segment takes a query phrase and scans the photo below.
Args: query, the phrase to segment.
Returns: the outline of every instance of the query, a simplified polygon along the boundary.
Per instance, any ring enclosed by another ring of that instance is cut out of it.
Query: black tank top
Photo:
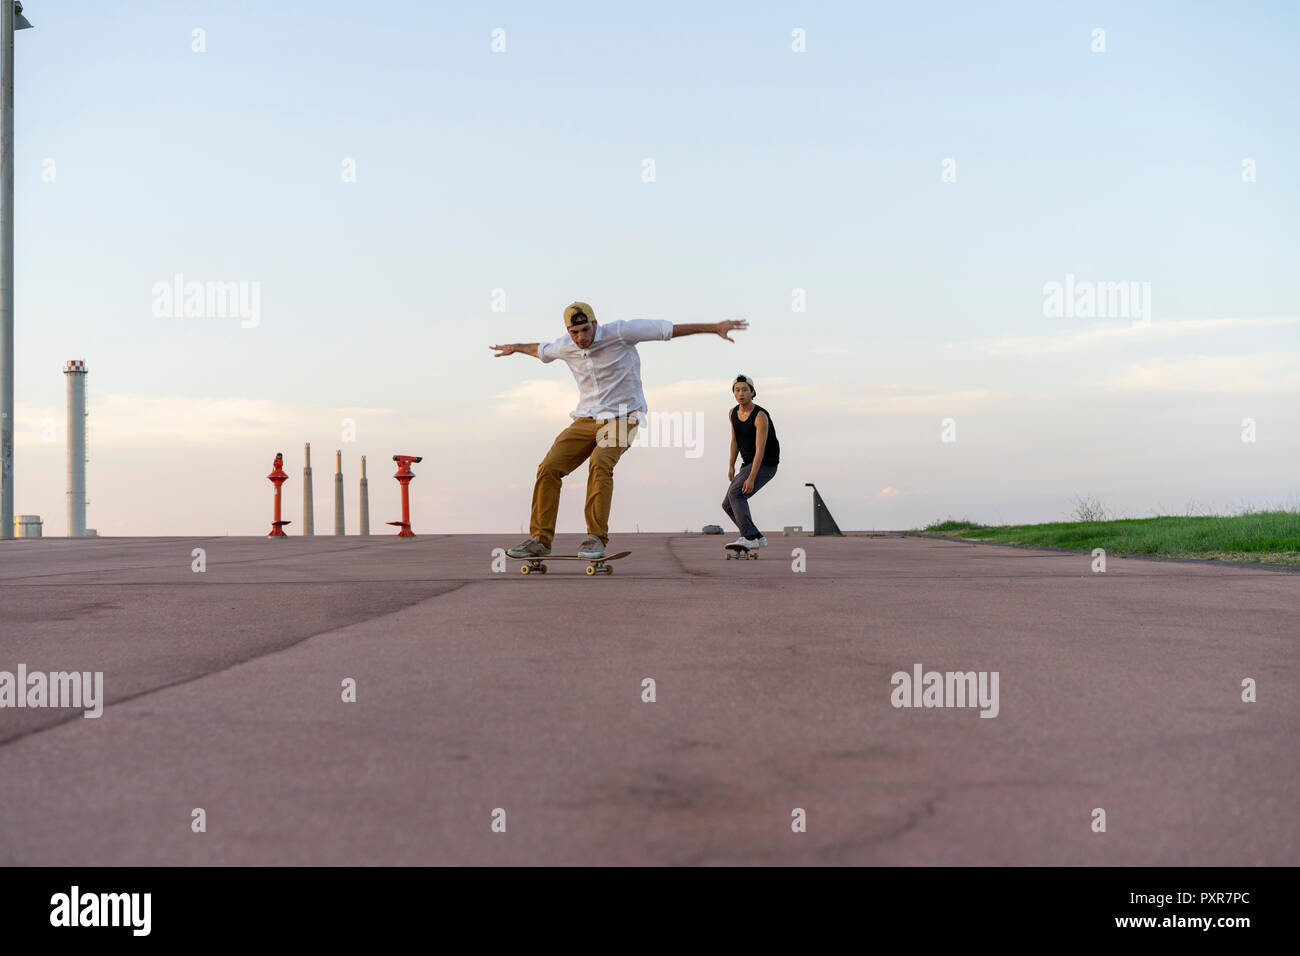
[[[756,454],[756,420],[759,413],[767,410],[754,404],[753,410],[747,419],[742,421],[738,415],[739,406],[733,407],[730,416],[734,435],[741,453],[743,463],[747,466],[753,462]],[[779,464],[780,446],[770,414],[768,414],[768,430],[762,466],[775,466]]]

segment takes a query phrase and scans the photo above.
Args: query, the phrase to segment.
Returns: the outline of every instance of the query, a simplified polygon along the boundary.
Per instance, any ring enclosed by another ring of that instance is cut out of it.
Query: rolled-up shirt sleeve
[[[544,363],[548,363],[562,356],[559,351],[564,345],[568,344],[572,341],[567,338],[562,338],[549,343],[539,343],[537,353],[537,357]]]
[[[632,344],[646,341],[669,340],[673,337],[673,322],[666,320],[644,319],[622,320],[618,325],[618,333],[621,340],[626,343]]]

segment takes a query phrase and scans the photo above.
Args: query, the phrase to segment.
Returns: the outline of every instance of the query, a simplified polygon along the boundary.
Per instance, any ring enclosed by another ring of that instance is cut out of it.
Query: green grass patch
[[[1192,558],[1210,558],[1247,562],[1300,565],[1300,511],[1263,511],[1233,516],[1177,517],[1173,516],[1104,521],[1080,521],[1010,526],[986,526],[967,521],[946,520],[921,529],[925,532],[960,538],[1033,546],[1042,546],[1090,550],[1100,547],[1113,554],[1129,553]]]
[[[927,532],[938,533],[954,531],[962,531],[976,529],[984,529],[986,526],[967,521],[947,520],[930,526],[924,529]]]

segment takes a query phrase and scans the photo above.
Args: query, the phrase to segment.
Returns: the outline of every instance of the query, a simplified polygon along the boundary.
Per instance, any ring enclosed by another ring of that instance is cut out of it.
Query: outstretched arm
[[[747,320],[728,320],[716,323],[678,324],[673,325],[673,338],[688,335],[704,333],[711,333],[719,335],[728,341],[735,341],[729,336],[730,331],[747,329]]]
[[[498,350],[494,357],[503,357],[517,352],[537,357],[538,343],[529,343],[523,344],[515,343],[517,344],[497,345],[492,345],[488,348]]]

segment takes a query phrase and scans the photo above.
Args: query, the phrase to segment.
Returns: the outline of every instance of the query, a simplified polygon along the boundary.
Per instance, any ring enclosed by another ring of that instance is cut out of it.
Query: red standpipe
[[[282,453],[277,453],[274,462],[273,469],[268,478],[274,485],[274,519],[272,523],[272,529],[266,537],[287,537],[282,527],[292,522],[286,520],[281,520],[281,487],[283,483],[289,476],[283,469],[283,458]]]
[[[398,526],[400,529],[397,538],[412,538],[416,536],[411,529],[409,510],[409,484],[415,476],[410,468],[410,464],[422,461],[422,456],[394,455],[392,459],[398,463],[398,469],[395,475],[401,486],[402,520],[384,522],[388,524]]]

